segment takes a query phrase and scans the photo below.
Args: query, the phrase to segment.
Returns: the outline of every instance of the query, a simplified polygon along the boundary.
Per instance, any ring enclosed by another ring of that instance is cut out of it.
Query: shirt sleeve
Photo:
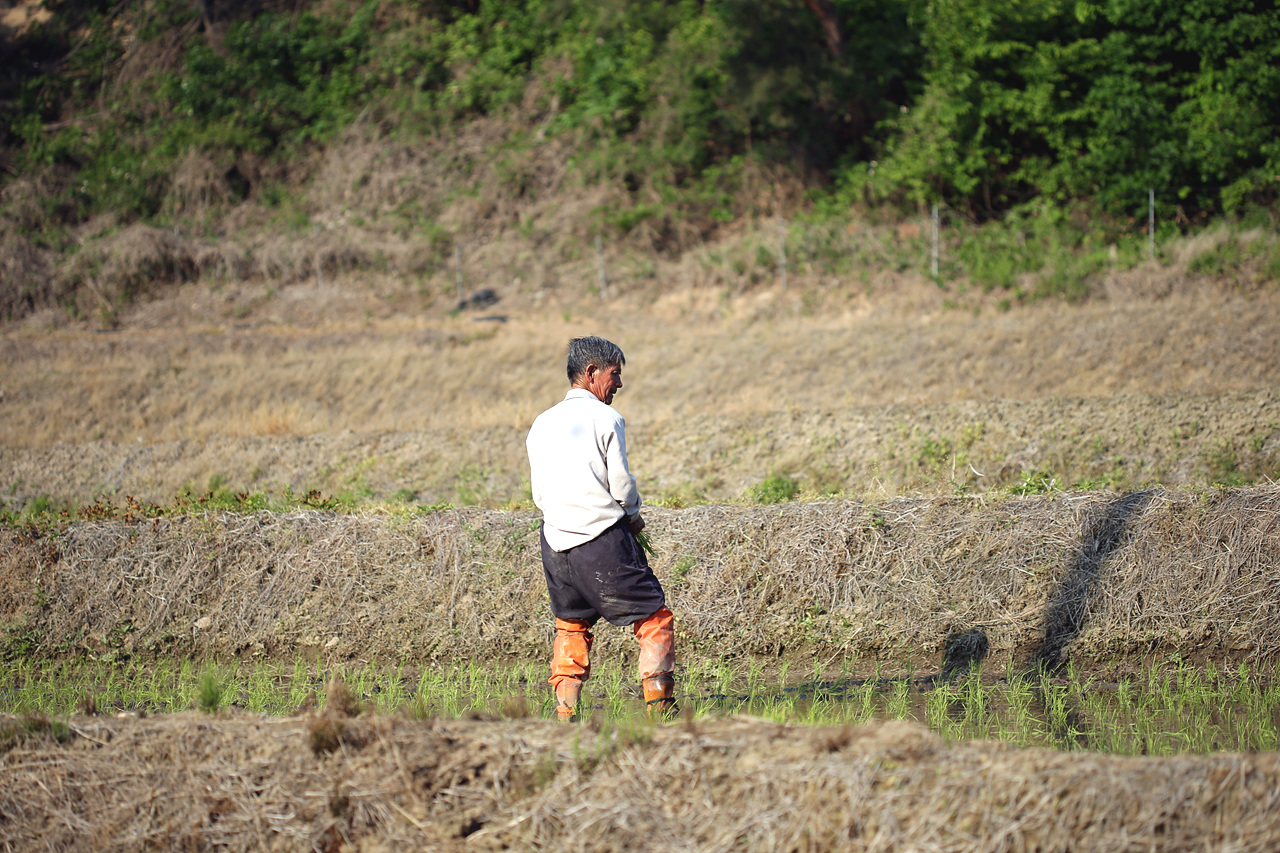
[[[608,486],[611,494],[629,518],[640,512],[641,500],[635,478],[629,471],[625,434],[625,423],[621,416],[617,416],[613,419],[612,428],[605,436],[605,456],[608,475]]]

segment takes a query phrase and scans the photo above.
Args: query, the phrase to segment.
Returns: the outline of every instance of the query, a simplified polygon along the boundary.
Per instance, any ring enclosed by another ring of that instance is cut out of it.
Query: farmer
[[[533,500],[543,513],[540,538],[543,567],[556,627],[550,680],[557,697],[557,716],[566,722],[575,720],[582,687],[589,677],[593,625],[601,618],[616,626],[631,625],[639,644],[639,665],[643,694],[649,713],[674,713],[674,641],[673,614],[665,605],[665,594],[635,536],[646,526],[640,514],[641,499],[628,465],[623,418],[610,405],[616,392],[622,388],[623,353],[617,345],[600,337],[573,338],[568,347],[567,372],[571,387],[563,400],[536,418],[527,438]]]

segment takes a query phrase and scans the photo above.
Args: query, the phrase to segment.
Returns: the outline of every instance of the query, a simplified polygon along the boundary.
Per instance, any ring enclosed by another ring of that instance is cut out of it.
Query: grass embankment
[[[0,842],[19,849],[124,850],[216,847],[225,850],[374,848],[631,850],[641,838],[647,850],[777,849],[992,851],[1011,849],[1102,851],[1131,847],[1158,851],[1273,850],[1280,836],[1274,817],[1280,788],[1280,757],[1273,753],[1139,759],[1018,749],[991,744],[949,745],[916,725],[895,722],[852,728],[803,728],[749,720],[722,720],[651,728],[560,726],[546,722],[414,721],[399,717],[352,717],[338,712],[309,718],[266,719],[241,715],[71,719],[63,745],[34,736],[0,757],[6,779],[0,790]]]
[[[849,501],[801,502],[765,507],[706,506],[648,511],[660,574],[678,618],[678,639],[685,662],[764,655],[787,659],[850,659],[937,668],[984,658],[997,666],[1126,665],[1150,658],[1265,660],[1280,650],[1280,631],[1274,621],[1280,490],[1270,486],[1201,492],[1071,493],[1004,499],[896,499],[873,504]],[[214,513],[124,521],[80,522],[57,531],[5,529],[0,592],[8,655],[43,658],[83,655],[224,659],[230,655],[347,661],[370,657],[419,663],[543,658],[552,630],[537,557],[537,513],[464,510],[374,515],[340,515],[312,510],[286,513]],[[629,654],[630,638],[605,628],[598,641],[601,655]]]

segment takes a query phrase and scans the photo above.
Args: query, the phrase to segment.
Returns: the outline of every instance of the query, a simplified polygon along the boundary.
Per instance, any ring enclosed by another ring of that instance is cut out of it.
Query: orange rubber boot
[[[579,681],[564,679],[555,685],[557,718],[562,722],[577,722],[577,709],[583,684]]]
[[[647,618],[634,624],[633,631],[640,645],[639,664],[642,689],[648,713],[669,717],[678,711],[674,696],[674,616],[668,608],[663,607]]]
[[[583,620],[556,618],[555,623],[557,632],[553,647],[550,682],[557,696],[556,712],[559,719],[568,722],[576,721],[579,701],[583,683],[588,680],[590,673],[590,651],[593,640],[590,624]]]

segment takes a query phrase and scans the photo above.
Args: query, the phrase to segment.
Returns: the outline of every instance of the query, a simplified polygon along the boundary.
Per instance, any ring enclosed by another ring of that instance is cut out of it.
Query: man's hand
[[[645,528],[646,522],[639,513],[638,513],[627,522],[633,535],[638,534]]]

